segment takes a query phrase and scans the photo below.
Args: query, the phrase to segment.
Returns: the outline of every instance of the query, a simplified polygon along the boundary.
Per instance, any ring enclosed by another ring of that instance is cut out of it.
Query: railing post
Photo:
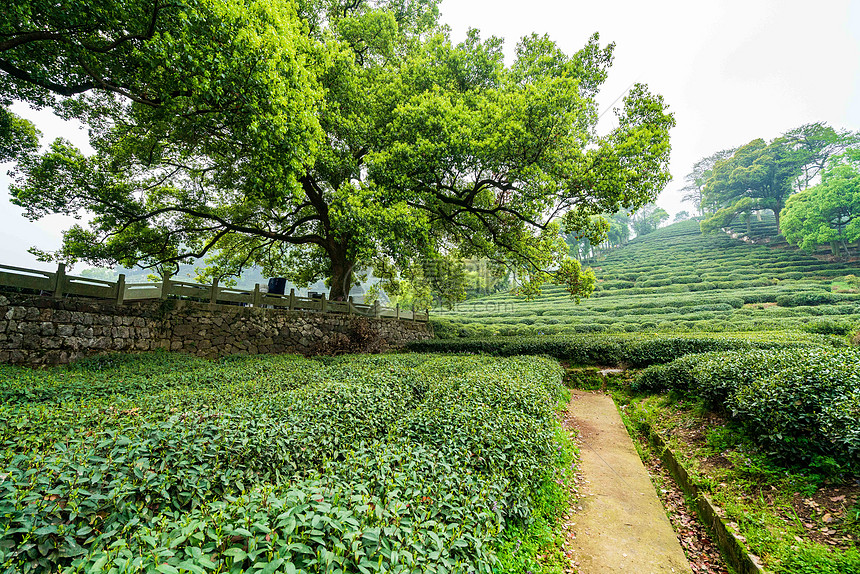
[[[165,273],[162,282],[161,299],[167,299],[169,295],[171,288],[171,283],[170,279],[171,275],[169,273]]]
[[[425,322],[429,322],[429,308],[426,308],[425,311]]]
[[[210,289],[210,304],[216,304],[219,292],[219,277],[214,277],[212,285]]]
[[[252,303],[254,307],[261,307],[261,298],[260,283],[256,283],[254,288],[253,299]]]
[[[61,299],[63,296],[63,290],[65,286],[66,276],[66,263],[59,263],[57,271],[55,277],[55,281],[53,297],[56,299]]]
[[[415,304],[413,303],[411,307],[412,315],[412,320],[413,322],[416,321],[415,308]]]
[[[322,313],[326,313],[327,311],[327,299],[324,293],[323,293],[321,298],[320,301],[320,309]]]
[[[126,285],[126,278],[125,274],[120,274],[117,281],[116,305],[123,305]]]
[[[374,301],[374,316],[375,318],[379,318],[381,313],[381,306],[378,299]]]
[[[395,318],[399,320],[400,318],[400,306],[399,301],[396,305],[395,310]]]
[[[295,309],[295,289],[291,288],[289,296],[289,310],[292,311]]]
[[[349,295],[347,302],[347,313],[350,315],[354,314],[353,301],[353,297]]]

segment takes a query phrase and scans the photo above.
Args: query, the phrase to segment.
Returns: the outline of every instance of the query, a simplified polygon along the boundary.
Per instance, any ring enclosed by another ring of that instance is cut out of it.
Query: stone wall
[[[81,357],[106,352],[166,349],[212,358],[234,354],[374,352],[400,347],[411,341],[433,337],[432,329],[428,323],[345,315],[209,304],[181,300],[149,301],[117,305],[106,302],[82,299],[63,299],[7,293],[0,295],[0,362],[35,365],[65,363]]]

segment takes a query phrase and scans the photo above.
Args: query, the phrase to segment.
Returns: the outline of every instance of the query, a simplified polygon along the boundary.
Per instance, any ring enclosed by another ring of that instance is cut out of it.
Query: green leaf
[[[240,563],[246,559],[247,553],[243,550],[237,547],[231,547],[224,551],[224,556],[232,557],[235,563]]]

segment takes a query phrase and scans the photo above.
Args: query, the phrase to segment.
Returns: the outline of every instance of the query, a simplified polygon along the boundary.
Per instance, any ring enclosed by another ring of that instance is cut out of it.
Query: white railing
[[[252,291],[220,287],[217,280],[210,285],[179,281],[168,278],[161,282],[139,283],[126,284],[124,275],[120,274],[117,282],[67,275],[65,265],[60,263],[56,272],[52,272],[16,267],[0,264],[0,286],[34,290],[57,299],[76,296],[110,300],[120,305],[128,301],[175,298],[203,301],[212,304],[236,304],[261,308],[276,308],[299,311],[344,314],[425,322],[429,320],[429,310],[402,309],[398,306],[393,308],[381,306],[378,301],[371,305],[354,303],[352,297],[345,301],[330,301],[323,294],[320,298],[296,296],[294,288],[286,295],[266,293],[258,283]]]

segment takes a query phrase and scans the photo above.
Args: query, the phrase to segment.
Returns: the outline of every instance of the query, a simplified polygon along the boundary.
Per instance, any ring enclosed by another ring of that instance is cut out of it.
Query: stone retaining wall
[[[428,323],[334,314],[208,304],[182,300],[148,301],[118,305],[100,301],[80,299],[55,299],[37,296],[6,293],[0,295],[0,362],[35,365],[65,363],[84,356],[106,352],[166,349],[212,358],[235,354],[373,352],[400,347],[409,342],[432,337],[432,329]]]

